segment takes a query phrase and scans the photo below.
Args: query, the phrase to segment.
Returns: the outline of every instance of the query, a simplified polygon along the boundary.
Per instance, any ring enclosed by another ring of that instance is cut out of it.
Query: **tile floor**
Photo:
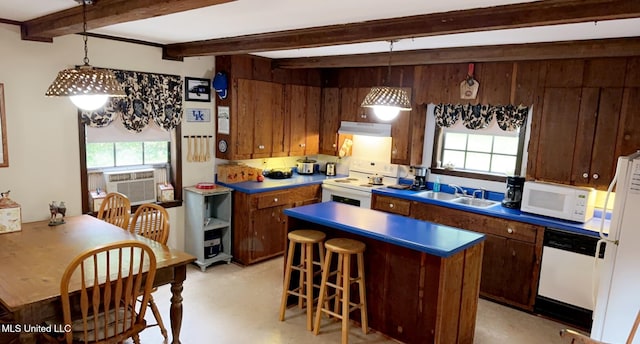
[[[340,343],[340,324],[326,319],[318,337],[306,330],[304,312],[295,308],[287,309],[285,322],[278,321],[278,312],[281,293],[281,280],[283,273],[283,261],[279,258],[245,268],[232,264],[224,264],[211,266],[203,273],[195,266],[189,266],[186,280],[184,284],[183,299],[184,313],[180,338],[182,343],[187,344],[267,343],[271,344],[290,343]],[[523,344],[562,343],[558,333],[565,325],[481,299],[478,310],[475,343],[482,344],[511,343]],[[350,343],[397,343],[372,330],[367,336],[363,335],[359,327],[352,326],[350,333]],[[169,308],[170,290],[168,286],[163,286],[153,295],[170,332]],[[141,343],[146,344],[163,343],[158,327],[146,329],[141,335]],[[153,318],[149,310],[147,317],[151,323]]]

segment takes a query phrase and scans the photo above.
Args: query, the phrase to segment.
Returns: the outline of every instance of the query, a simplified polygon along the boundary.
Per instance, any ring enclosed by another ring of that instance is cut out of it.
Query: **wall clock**
[[[220,140],[218,143],[218,149],[221,153],[225,153],[227,150],[228,146],[226,141],[224,140]]]

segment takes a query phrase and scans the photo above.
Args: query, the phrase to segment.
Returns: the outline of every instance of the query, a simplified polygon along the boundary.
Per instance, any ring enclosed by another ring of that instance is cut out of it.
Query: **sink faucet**
[[[480,197],[481,199],[485,199],[486,188],[482,188],[480,189],[474,190],[472,194],[473,198],[476,198],[476,193],[480,192]]]
[[[453,184],[449,184],[449,188],[450,187],[454,189],[454,195],[456,195],[460,194],[464,196],[467,196],[466,190],[465,190],[461,187],[457,185]]]

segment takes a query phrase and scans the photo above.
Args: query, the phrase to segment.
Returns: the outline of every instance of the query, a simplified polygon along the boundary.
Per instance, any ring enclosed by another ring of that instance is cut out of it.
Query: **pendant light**
[[[90,111],[101,108],[107,101],[109,97],[124,97],[125,93],[115,76],[111,71],[105,69],[95,68],[89,64],[87,38],[86,9],[87,4],[91,4],[94,0],[75,0],[81,2],[83,7],[83,19],[84,65],[75,68],[62,70],[50,86],[45,94],[47,96],[69,96],[72,102],[80,109]]]
[[[398,87],[382,86],[372,87],[360,106],[372,108],[376,116],[383,121],[389,121],[395,119],[398,115],[400,111],[411,111],[411,106],[406,91]],[[391,69],[391,55],[393,48],[393,41],[390,41],[389,63],[388,66],[387,85],[390,81]]]

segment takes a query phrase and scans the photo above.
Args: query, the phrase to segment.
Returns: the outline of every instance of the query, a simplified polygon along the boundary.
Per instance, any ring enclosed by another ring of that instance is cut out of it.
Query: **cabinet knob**
[[[258,147],[259,149],[263,149],[266,147],[263,145],[259,145]]]
[[[389,206],[390,208],[394,208],[394,204],[392,203],[390,203]]]
[[[274,198],[274,202],[278,202],[278,198]]]
[[[589,177],[588,172],[587,174],[586,172],[582,174],[582,176],[585,180],[586,179]]]
[[[298,145],[303,148],[307,145],[304,144],[300,144]]]
[[[332,147],[335,148],[337,147],[337,144],[333,143],[335,144],[332,144]]]
[[[513,229],[511,228],[507,228],[507,232],[510,234],[514,233],[513,232]]]
[[[599,179],[599,174],[595,173],[596,174],[593,174],[592,178],[595,179]]]

